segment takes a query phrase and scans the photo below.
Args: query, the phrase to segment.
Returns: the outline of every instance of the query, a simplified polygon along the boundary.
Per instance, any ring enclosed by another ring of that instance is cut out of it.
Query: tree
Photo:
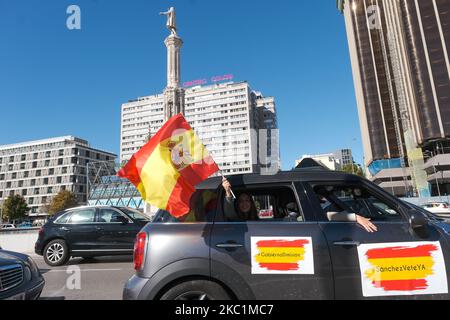
[[[359,176],[364,177],[364,174],[360,165],[354,164],[347,164],[349,165],[344,165],[341,170],[342,171],[347,173],[354,174]]]
[[[2,208],[2,213],[3,217],[10,221],[21,219],[25,217],[26,213],[30,210],[25,200],[22,196],[18,195],[14,195],[7,198],[4,202]]]
[[[51,201],[49,206],[48,207],[48,212],[51,216],[61,211],[71,208],[75,207],[79,204],[74,193],[70,191],[66,190],[63,190],[58,193]]]

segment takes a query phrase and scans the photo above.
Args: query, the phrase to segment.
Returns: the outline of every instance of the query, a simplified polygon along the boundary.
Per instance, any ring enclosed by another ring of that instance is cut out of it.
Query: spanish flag
[[[126,178],[136,186],[144,200],[160,209],[168,211],[172,215],[177,218],[187,214],[190,210],[189,205],[190,199],[195,190],[195,186],[200,183],[219,170],[217,165],[182,114],[178,114],[167,121],[159,131],[151,138],[149,142],[140,149],[118,173],[119,177]]]
[[[392,247],[371,249],[367,251],[366,255],[372,268],[365,272],[366,277],[371,280],[373,285],[377,288],[381,288],[385,291],[409,291],[426,290],[428,286],[427,278],[435,273],[434,268],[434,261],[431,253],[438,250],[437,246],[432,244],[427,244],[410,247]]]

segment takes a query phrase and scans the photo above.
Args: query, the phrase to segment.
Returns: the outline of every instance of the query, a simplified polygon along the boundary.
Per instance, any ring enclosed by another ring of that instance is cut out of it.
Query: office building
[[[450,191],[450,186],[446,177],[450,175],[446,166],[450,166],[450,64],[449,60],[450,36],[450,0],[338,0],[338,6],[344,14],[355,88],[366,165],[374,181],[383,181],[391,177],[384,170],[395,172],[393,181],[385,189],[390,190],[397,189],[400,196],[411,194],[411,186],[415,194],[426,194],[428,183],[432,185],[433,193],[437,190],[436,181],[441,185],[439,189]],[[444,171],[437,180],[430,176],[434,169]],[[439,161],[435,158],[441,154]]]
[[[64,136],[55,138],[20,143],[0,146],[0,206],[9,196],[20,195],[24,197],[32,213],[42,212],[46,204],[57,194],[63,190],[68,190],[74,193],[81,204],[85,204],[87,200],[87,167],[90,162],[114,161],[117,156],[111,153],[92,148],[87,141],[71,136]]]
[[[219,166],[224,174],[255,173],[264,173],[277,172],[280,166],[278,127],[274,97],[265,97],[259,92],[253,91],[247,82],[229,82],[209,85],[186,88],[185,93],[185,118],[191,125]],[[164,94],[157,94],[136,99],[122,105],[121,126],[121,150],[120,159],[122,163],[128,161],[134,153],[142,147],[149,137],[154,135],[162,126],[164,119]]]
[[[354,161],[351,149],[341,149],[334,152],[333,153],[333,154],[336,160],[337,159],[340,164],[341,167],[354,164]]]

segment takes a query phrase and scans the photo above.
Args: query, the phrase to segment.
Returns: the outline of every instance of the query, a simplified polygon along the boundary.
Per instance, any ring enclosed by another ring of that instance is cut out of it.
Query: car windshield
[[[120,210],[121,210],[131,218],[134,220],[143,221],[150,221],[150,218],[144,215],[139,211],[134,209],[128,208],[120,208]]]

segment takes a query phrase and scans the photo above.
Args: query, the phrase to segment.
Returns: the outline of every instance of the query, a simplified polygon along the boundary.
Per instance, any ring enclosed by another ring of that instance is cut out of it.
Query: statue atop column
[[[172,35],[177,36],[176,23],[176,17],[175,8],[171,6],[167,12],[161,12],[160,15],[166,15],[167,17],[167,21],[166,25],[167,27],[170,31]]]
[[[170,30],[171,34],[166,38],[164,42],[167,48],[167,85],[164,91],[164,119],[167,120],[179,113],[184,114],[185,108],[185,90],[180,86],[181,76],[181,49],[183,42],[177,33],[175,8],[171,6],[167,12],[161,12],[160,15],[167,15],[167,20],[166,27]]]

